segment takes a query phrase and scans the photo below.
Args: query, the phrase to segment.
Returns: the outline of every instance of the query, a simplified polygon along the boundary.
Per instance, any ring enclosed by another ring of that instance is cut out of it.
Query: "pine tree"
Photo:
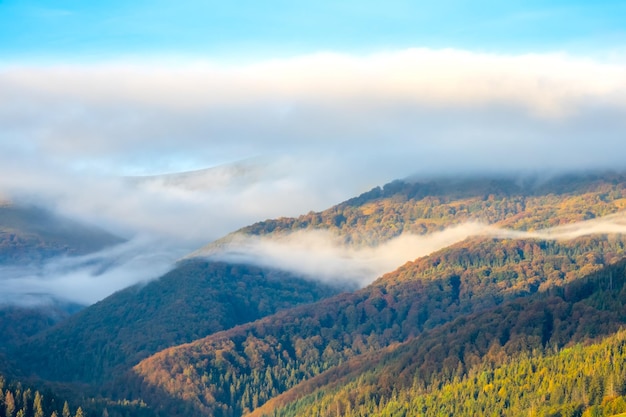
[[[84,415],[83,411],[81,407],[78,407],[77,411],[76,412],[75,417],[84,417]]]
[[[71,417],[71,413],[67,401],[65,401],[63,407],[62,413],[62,417]]]
[[[42,402],[43,402],[43,398],[40,393],[36,390],[35,397],[33,403],[33,409],[34,417],[44,417],[44,412]]]
[[[32,394],[30,387],[23,392],[22,397],[22,409],[24,413],[25,416],[31,414],[29,408],[29,407]]]
[[[13,413],[15,412],[15,400],[13,395],[12,392],[7,390],[7,392],[5,396],[5,403],[6,417],[13,417]]]

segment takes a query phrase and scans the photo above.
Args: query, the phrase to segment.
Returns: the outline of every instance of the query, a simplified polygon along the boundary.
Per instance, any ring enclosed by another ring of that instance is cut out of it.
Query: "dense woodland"
[[[42,392],[24,386],[20,383],[7,383],[6,379],[0,375],[0,417],[84,417],[88,416],[80,405],[75,408],[70,407],[67,401],[60,400],[59,398],[49,392]]]
[[[38,387],[65,393],[75,415],[79,404],[84,415],[143,416],[205,415],[210,416],[291,416],[534,415],[557,416],[608,415],[625,411],[626,379],[622,362],[626,335],[619,330],[626,321],[626,237],[600,234],[569,240],[471,238],[399,267],[361,290],[337,294],[342,290],[264,268],[194,259],[180,263],[174,270],[152,283],[123,290],[51,327],[46,322],[5,329],[19,335],[20,343],[5,343],[5,354],[0,353],[0,367]],[[374,245],[406,232],[425,234],[473,220],[519,230],[538,230],[614,214],[626,209],[626,175],[605,174],[537,179],[523,181],[482,179],[391,183],[319,213],[260,222],[236,232],[257,235],[326,228],[351,245]],[[228,238],[208,246],[216,251]],[[61,412],[47,407],[44,415]],[[35,410],[29,404],[23,412]]]
[[[469,221],[478,221],[518,230],[536,230],[603,216],[626,209],[626,176],[617,174],[598,176],[591,175],[558,177],[545,181],[495,180],[491,179],[441,180],[425,182],[392,182],[381,188],[377,187],[355,198],[318,213],[313,212],[296,218],[283,218],[263,221],[241,229],[238,233],[255,234],[265,234],[304,229],[329,229],[344,237],[345,242],[358,245],[376,244],[406,232],[424,234]]]
[[[208,415],[238,416],[253,410],[277,395],[356,356],[402,342],[470,313],[485,311],[506,301],[545,292],[585,277],[601,269],[604,264],[617,260],[624,251],[624,241],[614,236],[583,238],[566,242],[486,239],[471,239],[404,266],[395,272],[386,275],[365,289],[287,311],[204,339],[185,346],[166,350],[140,363],[136,368],[145,385],[159,388],[156,395],[160,397],[161,390]],[[149,389],[141,397],[149,404],[151,393]]]
[[[61,307],[59,306],[41,306],[36,309],[25,307],[7,305],[0,307],[0,343],[0,352],[12,349],[22,343],[29,338],[38,334],[51,327],[70,316],[70,312],[77,307],[72,304],[67,304]]]
[[[623,360],[626,333],[618,331],[626,322],[626,262],[622,261],[580,280],[523,298],[504,303],[497,307],[481,313],[463,317],[399,345],[351,360],[275,399],[252,414],[281,416],[336,415],[337,408],[346,416],[377,415],[383,416],[438,415],[520,415],[524,414],[574,416],[626,394],[626,364]],[[574,344],[603,338],[616,332],[617,336],[608,338],[609,348],[595,346],[570,348]],[[595,352],[587,357],[580,351]]]
[[[556,352],[552,349],[535,349],[531,352],[525,351],[507,357],[496,364],[489,357],[465,374],[456,373],[452,378],[438,377],[426,387],[417,380],[413,386],[385,393],[379,385],[366,382],[382,376],[369,373],[360,376],[359,380],[348,384],[340,389],[326,393],[322,391],[267,413],[254,413],[254,415],[281,416],[438,416],[518,416],[523,415],[564,417],[585,416],[614,416],[626,412],[626,339],[625,332],[621,331],[600,342],[589,345],[578,344]]]
[[[115,294],[17,346],[10,354],[19,361],[24,373],[35,373],[49,380],[58,381],[96,382],[100,384],[122,374],[142,359],[167,347],[188,342],[237,325],[249,322],[287,308],[319,300],[338,293],[342,288],[300,278],[288,273],[246,265],[237,265],[189,259],[158,280],[128,288]]]

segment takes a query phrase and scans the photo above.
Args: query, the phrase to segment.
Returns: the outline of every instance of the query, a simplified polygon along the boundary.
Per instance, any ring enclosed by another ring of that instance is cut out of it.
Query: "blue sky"
[[[626,1],[444,1],[438,2],[398,1],[332,1],[298,2],[281,0],[263,1],[99,1],[56,1],[2,0],[0,4],[0,61],[38,60],[74,62],[152,55],[198,56],[218,60],[244,60],[316,52],[322,50],[363,53],[408,47],[453,48],[487,52],[512,53],[558,51],[592,54],[623,50],[626,43]]]

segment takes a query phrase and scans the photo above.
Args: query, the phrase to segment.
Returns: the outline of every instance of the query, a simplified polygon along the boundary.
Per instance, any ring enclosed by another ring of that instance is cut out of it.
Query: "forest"
[[[626,337],[621,329],[626,321],[626,238],[616,233],[592,233],[568,239],[543,239],[524,236],[474,236],[399,266],[361,289],[326,284],[279,269],[227,262],[200,256],[187,257],[159,279],[122,290],[78,312],[66,311],[66,316],[31,315],[19,310],[0,310],[0,328],[7,337],[0,345],[0,369],[10,383],[4,381],[2,413],[12,415],[62,415],[159,417],[177,415],[238,416],[331,416],[494,415],[593,416],[623,413],[626,393],[622,347]],[[622,213],[626,205],[626,175],[609,173],[565,176],[544,180],[475,179],[391,182],[321,212],[258,222],[233,233],[253,235],[287,234],[297,230],[328,230],[350,247],[374,246],[405,233],[425,235],[473,220],[516,231],[536,231]],[[207,245],[216,252],[232,235]]]

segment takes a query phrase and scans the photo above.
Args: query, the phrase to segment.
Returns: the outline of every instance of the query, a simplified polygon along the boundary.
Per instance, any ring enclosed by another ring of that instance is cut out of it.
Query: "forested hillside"
[[[231,327],[257,319],[295,305],[312,302],[335,294],[344,288],[303,279],[283,272],[246,265],[238,265],[195,260],[184,262],[161,278],[145,284],[139,284],[116,293],[76,314],[53,328],[38,335],[16,349],[10,354],[20,363],[23,372],[35,374],[45,379],[57,381],[104,382],[118,376],[142,359],[167,347],[188,342]]]
[[[135,369],[144,385],[143,398],[151,405],[153,386],[188,405],[193,412],[219,416],[242,415],[260,406],[268,400],[308,379],[361,354],[374,351],[412,338],[467,314],[488,310],[506,301],[559,287],[582,278],[623,257],[624,241],[616,236],[582,238],[566,242],[510,240],[478,238],[468,240],[403,266],[362,290],[291,310],[211,336],[188,345],[166,350],[140,363]]]
[[[613,334],[626,324],[626,261],[621,261],[580,280],[508,302],[484,312],[463,317],[408,341],[381,351],[355,358],[285,393],[254,412],[250,416],[285,416],[334,415],[339,410],[344,416],[473,415],[521,415],[533,411],[538,415],[576,416],[586,409],[606,408],[607,412],[626,411],[624,398],[617,398],[626,393],[626,366],[623,349],[625,341],[623,331],[600,346],[562,348]]]
[[[569,364],[554,365],[562,349],[615,334],[626,319],[624,280],[626,237],[589,227],[591,233],[569,239],[541,239],[524,235],[475,236],[400,266],[360,290],[324,284],[276,269],[219,261],[209,257],[236,240],[230,235],[193,254],[158,280],[125,289],[53,326],[34,317],[19,330],[28,340],[6,344],[6,354],[0,363],[11,375],[49,383],[88,413],[143,416],[198,415],[225,417],[272,415],[468,415],[491,414],[504,405],[503,415],[518,415],[529,406],[540,415],[570,415],[620,409],[621,390],[592,394],[586,373],[571,378]],[[423,235],[475,220],[504,230],[540,231],[550,227],[567,225],[614,214],[608,226],[615,227],[626,206],[626,176],[619,174],[554,177],[546,180],[473,179],[465,180],[397,181],[318,213],[260,222],[234,233],[254,235],[284,234],[297,230],[328,230],[349,247],[377,245],[406,232]],[[560,383],[572,388],[558,393],[531,374],[516,375],[516,365],[564,369]],[[609,386],[619,375],[600,366],[602,387]],[[495,373],[524,382],[507,390]],[[491,372],[492,376],[486,385],[475,375]],[[618,335],[602,344],[624,340]],[[527,389],[534,394],[518,398]]]
[[[626,208],[626,177],[622,174],[610,174],[596,175],[586,174],[554,177],[546,180],[494,179],[489,178],[421,181],[396,181],[375,189],[321,212],[314,212],[295,218],[283,218],[263,221],[241,229],[238,233],[253,234],[264,234],[305,229],[326,229],[336,232],[345,238],[346,242],[354,244],[376,244],[406,232],[422,234],[469,221],[478,221],[518,230],[536,230],[607,215]]]
[[[69,317],[71,313],[78,310],[79,306],[69,303],[55,305],[38,305],[30,307],[26,307],[7,305],[0,307],[0,334],[3,336],[0,339],[0,351],[16,347],[22,343],[27,339],[53,326],[57,323]]]
[[[87,417],[81,406],[71,407],[68,402],[60,399],[49,392],[41,392],[25,386],[18,382],[8,383],[4,377],[0,374],[0,417]]]

